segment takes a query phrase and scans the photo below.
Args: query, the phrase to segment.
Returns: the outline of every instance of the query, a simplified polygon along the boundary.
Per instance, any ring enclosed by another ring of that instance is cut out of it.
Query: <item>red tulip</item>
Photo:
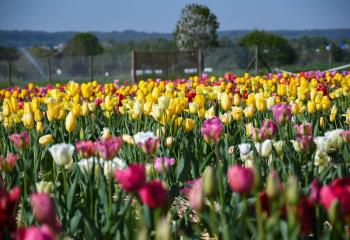
[[[166,205],[168,201],[168,194],[161,181],[157,180],[151,182],[144,185],[138,192],[141,199],[144,204],[151,208],[160,208],[166,206]]]
[[[252,190],[254,183],[254,174],[252,169],[236,165],[230,167],[227,174],[228,182],[231,189],[236,192],[243,194],[248,193]]]
[[[20,188],[18,187],[13,188],[10,192],[6,192],[2,187],[0,184],[0,235],[0,239],[1,239],[5,238],[6,234],[12,233],[12,232],[16,230],[16,223],[15,214],[17,206],[20,196]]]
[[[297,209],[297,211],[299,218],[301,222],[301,228],[300,230],[303,235],[307,235],[313,232],[314,227],[314,223],[316,222],[315,210],[315,206],[313,204],[309,199],[304,196],[303,195],[300,199]]]
[[[125,169],[117,169],[115,172],[115,177],[116,179],[121,185],[124,190],[130,192],[138,191],[145,183],[146,181],[146,177],[145,166],[140,164],[141,165],[130,165]]]

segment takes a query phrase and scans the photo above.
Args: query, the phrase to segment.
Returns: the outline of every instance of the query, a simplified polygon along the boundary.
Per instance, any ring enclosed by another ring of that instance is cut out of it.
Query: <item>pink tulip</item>
[[[80,141],[75,144],[76,145],[76,149],[77,153],[82,157],[80,158],[89,158],[95,156],[96,156],[97,152],[96,145],[93,141],[89,140],[90,141]]]
[[[25,131],[18,134],[13,134],[9,136],[9,138],[13,145],[18,149],[22,149],[28,147],[30,143],[30,137],[28,132],[26,131]]]
[[[294,127],[296,131],[296,135],[298,136],[302,135],[306,135],[308,136],[312,135],[313,129],[313,127],[311,123],[304,123],[306,124],[295,125]]]
[[[32,226],[33,227],[23,228],[23,227],[18,229],[16,232],[15,237],[16,240],[53,240],[55,239],[55,235],[47,225],[43,225],[42,227]]]
[[[314,141],[312,135],[313,130],[312,128],[312,124],[310,123],[304,123],[306,124],[296,125],[294,127],[296,131],[296,139],[301,150],[307,152],[311,150],[311,149],[314,145]]]
[[[151,182],[144,185],[138,192],[141,199],[144,204],[151,208],[158,208],[165,207],[168,201],[168,194],[161,181],[157,180],[155,180]]]
[[[205,120],[201,128],[201,133],[204,138],[206,142],[215,142],[215,143],[219,141],[223,132],[224,128],[223,124],[222,124],[220,119],[218,117],[214,117],[208,120]]]
[[[10,153],[12,152],[7,152],[7,155],[5,159],[1,156],[0,157],[0,170],[7,171],[11,171],[15,166],[18,159],[18,155],[16,154]]]
[[[231,166],[228,171],[227,176],[229,185],[232,190],[237,192],[243,194],[249,193],[252,189],[254,184],[254,174],[252,169],[236,165],[235,166]]]
[[[199,179],[195,180],[188,194],[188,197],[190,205],[193,209],[198,211],[202,209],[204,203],[203,188],[203,183],[202,179]]]
[[[53,201],[47,193],[32,193],[30,197],[31,204],[33,213],[35,217],[38,222],[43,223],[54,224],[56,220],[55,217],[54,203]]]
[[[291,107],[289,104],[285,104],[281,103],[282,104],[277,104],[272,107],[272,109],[271,109],[275,120],[278,124],[282,124],[290,120],[292,116],[291,111]]]
[[[146,181],[146,177],[145,166],[140,164],[141,165],[130,165],[125,169],[117,169],[115,172],[115,176],[116,180],[120,183],[123,189],[128,192],[133,192],[137,191],[144,185]]]
[[[155,159],[154,165],[155,169],[159,172],[162,172],[168,169],[173,165],[175,164],[175,158],[161,157],[159,157]]]
[[[147,154],[151,154],[151,155],[155,154],[159,147],[160,143],[160,139],[152,132],[140,132],[134,135],[134,140],[137,145]]]
[[[107,138],[101,138],[99,141],[95,142],[96,147],[98,152],[99,152],[100,156],[106,160],[109,160],[115,157],[117,153],[122,146],[123,145],[123,141],[122,138],[113,136],[112,137],[105,139]]]
[[[277,131],[277,127],[276,123],[272,120],[264,120],[261,128],[260,129],[256,128],[255,127],[252,131],[252,139],[255,141],[262,142],[267,139],[271,139],[276,133]]]
[[[341,131],[340,136],[342,136],[342,137],[344,141],[344,142],[349,143],[350,143],[350,130],[346,130],[342,132]]]
[[[339,179],[332,180],[334,181],[330,185],[326,185],[321,188],[320,195],[320,201],[323,206],[328,210],[330,209],[333,203],[333,202],[337,200],[339,204],[340,215],[341,219],[345,220],[350,218],[350,178],[346,177]]]

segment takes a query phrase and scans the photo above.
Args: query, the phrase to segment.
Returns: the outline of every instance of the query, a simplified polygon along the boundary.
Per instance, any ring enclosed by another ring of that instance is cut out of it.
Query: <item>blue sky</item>
[[[339,28],[350,28],[350,0],[207,0],[197,1],[175,0],[0,0],[0,30],[29,30],[62,31],[70,30],[77,31],[120,31],[130,29],[149,32],[172,32],[179,17],[180,12],[185,4],[194,2],[207,5],[217,16],[220,23],[220,30],[252,29],[256,28],[269,30],[284,29],[316,29]]]

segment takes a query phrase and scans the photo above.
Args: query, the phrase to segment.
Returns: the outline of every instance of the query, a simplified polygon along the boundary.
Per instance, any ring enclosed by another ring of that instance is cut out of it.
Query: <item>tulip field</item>
[[[95,81],[79,84],[72,81],[66,84],[38,86],[31,83],[22,88],[14,87],[0,90],[0,239],[50,240],[55,239],[269,239],[350,239],[350,72],[327,72],[313,71],[294,74],[283,73],[252,76],[247,73],[240,76],[230,73],[217,77],[204,75],[170,81],[151,79],[132,84],[115,82],[102,85]]]

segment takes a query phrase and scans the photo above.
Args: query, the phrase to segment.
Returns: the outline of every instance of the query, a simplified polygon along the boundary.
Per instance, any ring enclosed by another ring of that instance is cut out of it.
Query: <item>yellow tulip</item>
[[[225,92],[221,94],[220,103],[221,101],[221,107],[224,111],[228,111],[231,107],[232,104],[230,98],[226,92]]]
[[[44,129],[44,126],[42,122],[37,122],[36,125],[36,130],[38,133],[42,133]]]
[[[89,113],[89,111],[88,102],[84,101],[82,105],[82,114],[83,116],[87,116]]]
[[[77,125],[77,121],[76,117],[73,112],[69,112],[69,113],[66,118],[65,125],[65,127],[68,132],[72,132],[76,127]]]
[[[314,101],[310,100],[311,101],[308,101],[307,105],[307,109],[310,114],[311,112],[311,114],[316,112],[316,105]]]
[[[31,113],[25,113],[22,117],[22,121],[25,127],[29,129],[33,128],[34,126],[34,121],[33,114]]]
[[[166,145],[165,143],[166,147],[170,148],[172,146],[173,142],[173,138],[171,137],[167,137],[166,140]]]
[[[215,112],[214,107],[212,107],[206,111],[205,114],[205,118],[208,119],[215,117]]]
[[[233,99],[233,103],[235,106],[239,106],[241,101],[241,99],[240,95],[236,93],[236,95],[235,93]]]
[[[249,105],[251,106],[247,106],[244,110],[243,113],[244,111],[244,116],[249,119],[253,117],[254,115],[254,111],[255,111],[253,106]]]
[[[131,145],[134,144],[134,140],[133,137],[127,134],[123,134],[122,137],[123,141]]]
[[[321,128],[324,128],[325,126],[324,117],[320,117],[319,124]]]
[[[241,120],[243,116],[243,112],[242,108],[238,107],[232,107],[232,112],[231,112],[233,119],[237,121]]]
[[[52,135],[50,134],[46,134],[48,135],[45,135],[39,138],[39,143],[40,145],[44,145],[45,146],[54,142],[54,139]]]
[[[191,129],[193,129],[195,125],[195,121],[193,119],[187,118],[182,122],[182,125],[185,132],[189,132],[193,130]]]
[[[193,114],[197,113],[198,111],[198,106],[197,102],[191,102],[193,103],[189,103],[189,112]]]
[[[42,111],[41,113],[40,109],[35,109],[34,114],[34,120],[37,122],[41,122],[43,117],[42,115]]]

